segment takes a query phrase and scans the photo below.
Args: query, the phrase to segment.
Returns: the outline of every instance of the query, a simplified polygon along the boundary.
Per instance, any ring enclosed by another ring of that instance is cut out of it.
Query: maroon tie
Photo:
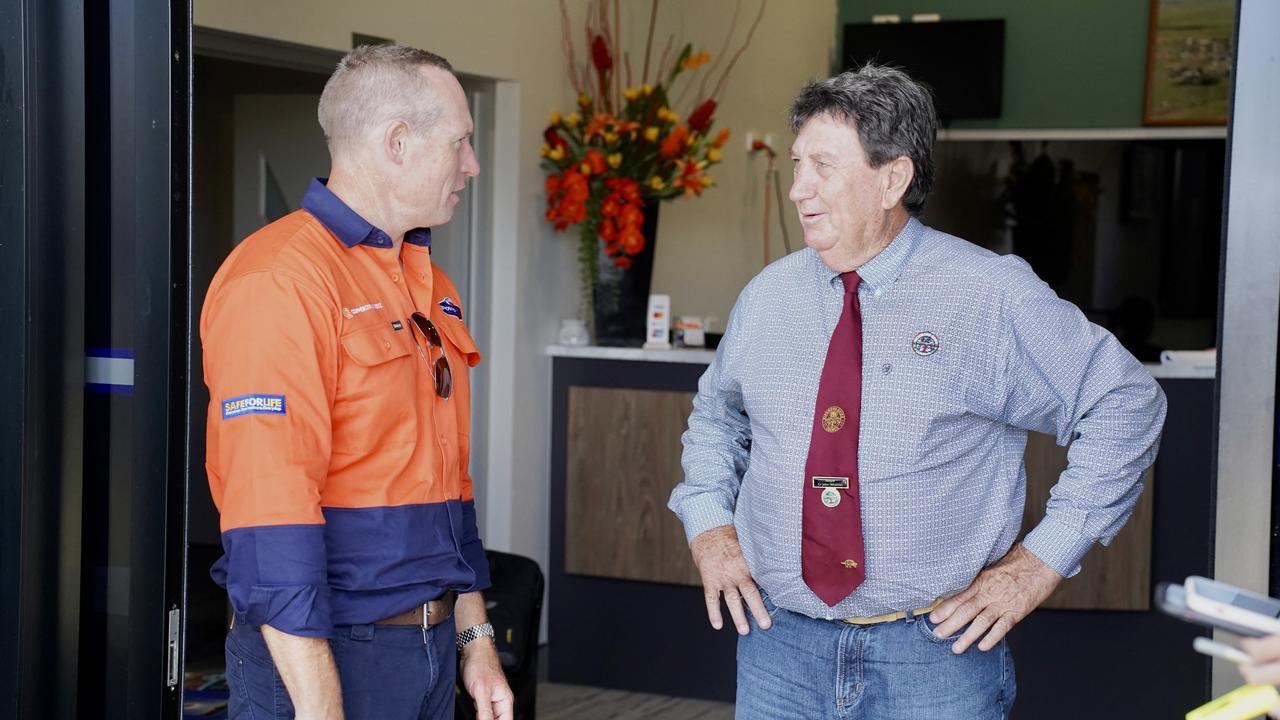
[[[863,582],[865,574],[858,477],[858,449],[861,401],[862,357],[862,331],[857,289],[861,278],[854,272],[841,274],[845,289],[844,306],[830,342],[818,389],[811,440],[804,478],[801,558],[803,580],[829,606],[835,606]]]

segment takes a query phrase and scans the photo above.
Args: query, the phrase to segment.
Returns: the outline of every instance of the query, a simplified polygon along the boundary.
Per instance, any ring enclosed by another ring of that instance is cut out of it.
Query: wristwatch
[[[495,638],[495,632],[493,627],[490,623],[486,622],[471,627],[457,633],[456,638],[456,646],[459,653],[470,643],[481,637]]]

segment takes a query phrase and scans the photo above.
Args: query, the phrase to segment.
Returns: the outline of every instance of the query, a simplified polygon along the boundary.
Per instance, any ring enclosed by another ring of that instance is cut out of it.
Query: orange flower
[[[638,228],[630,227],[621,231],[618,242],[623,253],[629,255],[636,255],[644,249],[645,245],[645,239],[642,232]]]
[[[681,64],[682,69],[687,70],[694,70],[710,61],[711,56],[706,51],[695,55],[691,55],[683,60]]]
[[[660,147],[660,155],[665,158],[672,158],[682,153],[684,148],[684,143],[687,133],[687,129],[683,126],[677,126],[663,141]]]
[[[604,173],[607,167],[607,162],[605,156],[600,152],[596,150],[591,150],[587,152],[585,164],[589,167],[591,174],[598,175]]]
[[[730,136],[730,130],[726,128],[720,131],[711,143],[711,147],[718,149],[722,148],[729,138]]]

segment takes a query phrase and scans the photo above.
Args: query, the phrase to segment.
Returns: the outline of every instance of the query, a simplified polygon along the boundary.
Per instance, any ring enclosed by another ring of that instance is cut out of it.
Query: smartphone
[[[1190,576],[1184,581],[1185,601],[1188,608],[1201,614],[1223,619],[1237,625],[1255,628],[1266,634],[1280,634],[1280,600],[1245,590],[1220,581],[1198,576]]]
[[[1218,616],[1203,614],[1188,607],[1184,588],[1182,584],[1161,582],[1157,585],[1154,595],[1155,604],[1165,613],[1188,622],[1214,628],[1219,628],[1245,637],[1258,637],[1270,634],[1266,631],[1247,624],[1239,624]]]

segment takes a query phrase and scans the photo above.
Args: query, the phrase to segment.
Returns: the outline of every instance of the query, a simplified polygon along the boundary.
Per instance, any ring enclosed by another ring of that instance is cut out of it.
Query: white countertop
[[[640,348],[550,345],[546,350],[547,356],[615,360],[690,363],[693,364],[709,364],[714,358],[715,350],[677,348],[662,350],[647,350]],[[1154,378],[1185,379],[1213,379],[1215,375],[1215,367],[1183,364],[1144,364]]]
[[[677,348],[661,350],[648,350],[640,348],[619,347],[551,345],[547,347],[546,354],[555,357],[566,357],[619,360],[690,363],[708,365],[714,358],[715,350]]]

